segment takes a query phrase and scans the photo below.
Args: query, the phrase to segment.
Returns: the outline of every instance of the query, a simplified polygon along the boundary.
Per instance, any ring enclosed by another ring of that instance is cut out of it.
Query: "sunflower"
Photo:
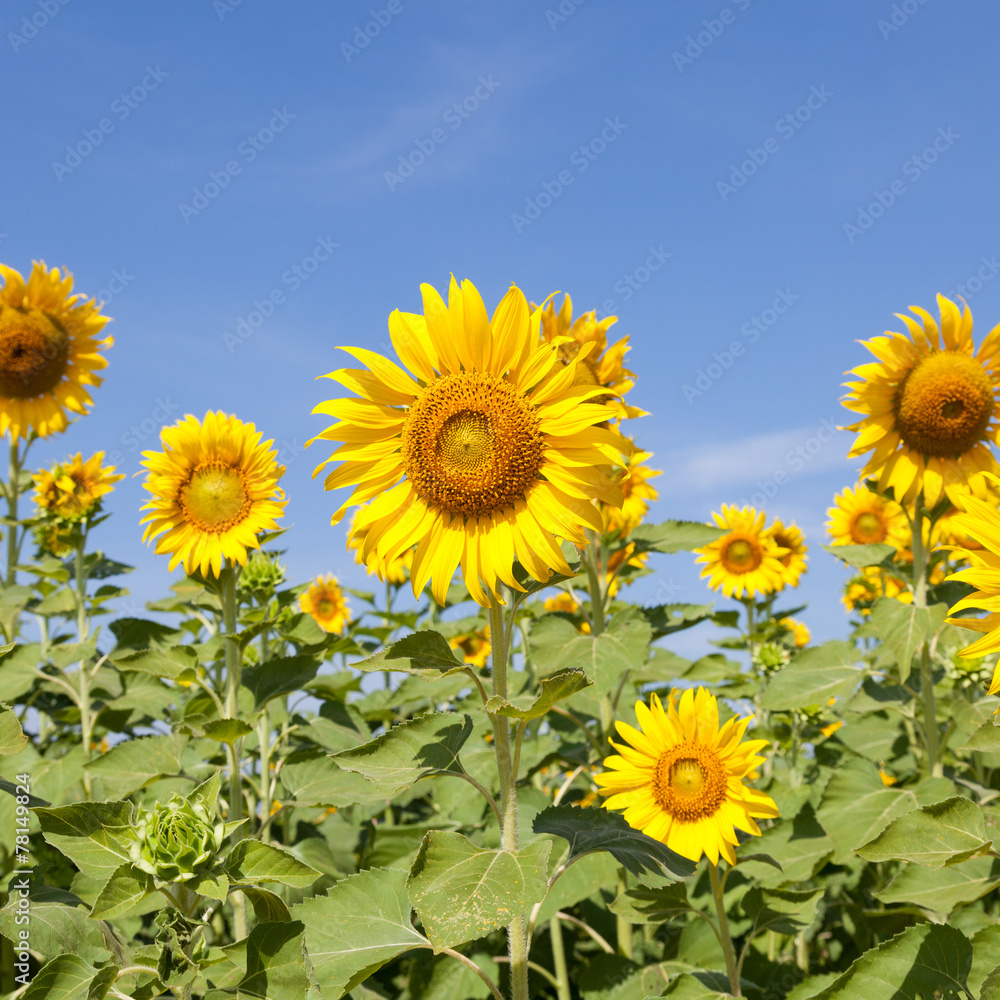
[[[339,420],[313,439],[343,442],[316,470],[316,475],[331,462],[343,461],[324,481],[328,491],[351,485],[356,489],[331,519],[337,524],[348,506],[372,501],[358,513],[351,534],[364,531],[361,559],[382,576],[390,562],[415,544],[410,583],[417,596],[431,578],[433,597],[443,606],[450,581],[460,564],[470,594],[482,607],[500,601],[499,584],[522,590],[512,570],[515,557],[534,580],[547,581],[553,573],[573,575],[557,540],[585,544],[585,527],[601,533],[603,524],[593,500],[621,506],[622,495],[611,471],[632,448],[616,430],[598,426],[615,415],[612,405],[592,401],[609,390],[576,379],[578,367],[592,354],[593,344],[584,344],[575,358],[560,366],[561,339],[545,345],[539,338],[540,310],[531,315],[521,290],[512,287],[489,320],[479,293],[471,283],[451,281],[448,306],[432,286],[423,285],[425,315],[392,313],[388,325],[394,347],[413,375],[378,354],[359,348],[344,348],[370,368],[334,370],[329,376],[362,397],[331,400],[315,408]],[[629,386],[624,383],[613,388],[615,397]]]
[[[9,432],[13,441],[32,432],[44,438],[63,431],[68,427],[67,410],[84,415],[93,403],[87,387],[100,385],[104,379],[94,374],[108,363],[98,352],[112,346],[112,338],[96,339],[109,318],[99,314],[100,306],[78,294],[70,294],[74,279],[55,268],[49,270],[43,262],[35,262],[27,283],[15,269],[0,264],[4,284],[0,292],[0,434]]]
[[[259,548],[258,533],[276,528],[285,504],[278,482],[285,470],[277,464],[271,440],[261,443],[261,434],[256,428],[222,412],[208,412],[202,422],[190,414],[173,426],[161,429],[162,452],[145,451],[143,464],[150,470],[144,485],[153,497],[142,509],[152,511],[140,522],[147,525],[143,540],[157,539],[155,553],[171,553],[170,571],[180,562],[189,575],[197,568],[204,575],[220,575],[223,557],[246,565],[248,548]]]
[[[635,451],[627,460],[621,471],[619,483],[623,497],[621,509],[612,506],[602,505],[602,511],[606,523],[605,533],[618,531],[622,538],[640,524],[648,512],[648,501],[658,500],[658,492],[648,481],[662,474],[662,470],[653,470],[643,463],[653,456],[651,452]]]
[[[564,612],[574,617],[574,623],[580,633],[591,634],[591,624],[583,617],[580,603],[569,593],[561,590],[556,596],[546,599],[544,603],[544,610],[551,612]]]
[[[846,488],[834,498],[834,506],[826,510],[830,520],[825,524],[834,545],[862,545],[884,543],[899,549],[909,548],[911,538],[909,523],[904,509],[895,501],[870,490],[864,485],[859,485],[856,489]]]
[[[541,336],[545,343],[559,343],[559,355],[565,365],[578,359],[584,362],[576,368],[575,384],[607,386],[623,394],[636,376],[623,365],[624,356],[630,349],[627,335],[608,348],[607,343],[607,331],[617,321],[617,317],[610,316],[598,322],[595,311],[585,313],[574,322],[572,318],[572,301],[567,293],[560,309],[556,312],[553,295],[541,306]],[[610,394],[602,400],[614,404],[618,410],[616,418],[633,418],[646,415],[646,411],[626,405]],[[589,345],[590,353],[581,352]],[[532,303],[532,310],[540,309]]]
[[[464,662],[479,667],[484,667],[491,652],[491,645],[489,637],[490,630],[488,624],[483,630],[475,630],[452,637],[449,641],[449,646],[453,649],[461,652]]]
[[[959,486],[981,471],[1000,472],[989,444],[996,439],[999,413],[997,392],[1000,387],[1000,327],[993,328],[974,355],[972,336],[972,316],[967,306],[961,313],[955,303],[939,294],[940,328],[930,314],[917,306],[910,308],[922,322],[898,313],[911,335],[891,332],[863,343],[879,360],[852,370],[862,381],[846,383],[851,392],[844,398],[844,406],[865,416],[847,429],[860,433],[848,457],[856,457],[875,449],[861,475],[878,476],[878,492],[892,488],[895,499],[903,504],[915,500],[922,490],[926,505],[933,508],[948,487]]]
[[[789,617],[784,617],[778,620],[778,624],[788,629],[793,638],[796,648],[801,648],[807,645],[811,639],[811,633],[808,627],[803,623]]]
[[[115,473],[115,466],[103,467],[104,452],[97,452],[84,463],[81,452],[67,462],[57,464],[50,470],[43,470],[33,475],[36,504],[47,514],[67,520],[80,521],[96,510],[102,498],[113,490],[113,484],[123,479],[125,475]]]
[[[301,610],[310,615],[325,632],[342,634],[346,624],[350,621],[351,613],[337,579],[334,575],[320,576],[299,598]]]
[[[878,567],[867,567],[847,582],[842,600],[848,611],[858,610],[864,617],[870,614],[871,606],[879,597],[886,596],[907,604],[912,603],[913,596],[905,581],[897,576],[886,573]]]
[[[769,594],[783,589],[786,570],[780,560],[786,552],[775,543],[771,528],[764,529],[765,515],[751,507],[737,508],[732,505],[722,505],[722,514],[712,513],[717,525],[728,533],[703,547],[694,550],[698,555],[697,563],[705,563],[701,577],[710,577],[709,586],[717,590],[721,588],[727,597],[754,597],[756,593]]]
[[[793,587],[797,586],[801,576],[807,569],[806,548],[803,533],[793,522],[786,527],[780,519],[775,519],[771,527],[772,537],[778,547],[787,550],[778,558],[783,568],[783,581],[785,585]]]
[[[412,547],[407,549],[391,560],[385,563],[382,572],[382,579],[386,582],[398,586],[404,584],[409,576],[414,551]],[[360,565],[364,565],[368,573],[377,573],[377,556],[373,551],[368,555],[372,565],[367,565],[363,560],[361,554],[365,535],[365,531],[354,531],[349,539],[348,548],[356,550],[355,562]]]
[[[690,860],[697,861],[705,854],[716,865],[720,856],[735,865],[736,828],[755,835],[762,833],[753,819],[778,817],[778,810],[772,798],[742,783],[765,759],[757,754],[768,743],[767,739],[741,742],[751,718],[731,718],[720,729],[717,699],[703,688],[671,693],[665,708],[654,693],[649,708],[641,700],[634,706],[641,731],[622,722],[615,725],[625,744],[611,743],[621,755],[606,758],[603,765],[610,770],[594,776],[607,809],[624,809],[625,822]]]

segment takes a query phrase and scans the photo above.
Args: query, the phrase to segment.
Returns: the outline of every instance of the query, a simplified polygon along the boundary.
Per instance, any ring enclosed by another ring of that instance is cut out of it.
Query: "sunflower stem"
[[[7,497],[8,513],[6,584],[8,587],[16,584],[16,566],[18,562],[18,501],[21,469],[31,442],[27,442],[23,455],[19,452],[18,438],[14,437],[10,445],[9,475],[6,493]],[[8,640],[12,640],[15,636],[7,636]]]
[[[77,615],[78,643],[83,644],[89,636],[89,622],[86,610],[86,577],[84,557],[88,530],[85,525],[76,544],[75,557],[75,595]],[[85,656],[80,660],[78,674],[82,751],[85,764],[91,759],[92,749],[93,718],[90,710],[91,706],[90,684],[91,678],[88,660]],[[90,799],[92,795],[92,778],[85,766],[82,773],[82,781],[86,797]]]
[[[925,639],[919,650],[920,660],[921,690],[924,714],[924,736],[927,770],[930,776],[940,776],[943,772],[939,757],[939,733],[933,675],[933,667],[928,643]],[[914,594],[913,601],[915,609],[921,610],[927,608],[927,581],[929,562],[929,553],[923,542],[923,525],[926,513],[921,492],[915,502],[912,535]]]
[[[581,559],[587,570],[590,602],[592,635],[596,637],[603,633],[605,629],[605,611],[606,597],[602,587],[599,569],[599,559],[600,539],[592,529],[587,529],[586,534],[588,541],[587,547]]]
[[[628,959],[632,959],[634,954],[633,941],[633,926],[626,917],[616,914],[616,929],[618,949],[618,954]],[[626,873],[624,868],[619,868],[617,879],[617,892],[620,897],[627,889]]]
[[[558,984],[557,989],[558,1000],[571,1000],[568,969],[560,919],[554,915],[549,922],[550,937],[553,959],[553,964]]]
[[[731,994],[735,997],[741,997],[740,982],[736,964],[735,952],[727,918],[723,894],[723,887],[720,878],[717,865],[709,862],[709,868],[712,890],[715,903],[719,926],[719,937],[725,957],[728,977],[730,982]]]
[[[517,852],[519,840],[516,787],[517,776],[513,760],[509,719],[498,714],[490,716],[493,732],[501,799],[502,822],[501,831],[501,848],[506,851]],[[507,699],[508,637],[505,627],[503,607],[495,597],[489,607],[492,653],[492,695]],[[528,949],[523,916],[517,916],[507,927],[510,968],[512,1000],[528,1000]]]

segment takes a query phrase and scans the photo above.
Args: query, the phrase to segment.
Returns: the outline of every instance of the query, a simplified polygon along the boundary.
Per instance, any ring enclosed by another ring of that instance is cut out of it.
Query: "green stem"
[[[633,959],[633,927],[626,917],[616,914],[616,930],[619,955],[629,959]],[[617,892],[620,897],[627,889],[626,873],[624,868],[618,868]]]
[[[943,772],[939,757],[939,734],[933,676],[933,666],[927,640],[921,644],[920,652],[921,674],[921,692],[924,714],[924,734],[927,770],[931,776],[940,776]],[[913,601],[915,609],[927,608],[927,573],[929,562],[929,553],[923,543],[923,526],[925,513],[922,492],[916,499],[912,529],[912,534],[914,597]]]
[[[549,926],[554,969],[558,985],[557,990],[558,1000],[571,1000],[568,969],[560,919],[554,915],[550,920]]]
[[[516,787],[517,775],[514,771],[509,718],[499,715],[491,715],[501,799],[502,822],[501,831],[501,849],[516,852],[518,848],[519,838]],[[528,950],[523,916],[518,916],[507,926],[512,1000],[528,1000]],[[505,628],[503,606],[494,600],[489,607],[492,653],[492,695],[507,699],[508,637]]]
[[[729,928],[725,907],[722,883],[720,879],[717,865],[708,862],[712,889],[719,925],[719,938],[725,957],[731,992],[734,997],[741,997],[740,983],[736,965],[735,952]]]
[[[587,547],[582,557],[582,561],[587,571],[590,602],[592,635],[596,637],[605,631],[605,608],[606,598],[602,585],[600,571],[600,539],[593,530],[587,528],[586,533],[588,541]]]
[[[27,443],[23,457],[19,452],[18,440],[15,436],[10,445],[9,474],[7,489],[8,516],[7,549],[7,564],[6,583],[8,587],[16,584],[16,574],[15,567],[18,561],[18,502],[20,473],[23,462],[26,457],[28,448]],[[12,639],[13,635],[7,638]]]
[[[75,596],[77,615],[78,643],[84,643],[89,635],[89,622],[86,606],[86,593],[85,550],[88,532],[84,522],[75,553]],[[82,748],[85,764],[92,758],[93,717],[91,711],[91,695],[90,691],[91,677],[88,658],[84,657],[79,662],[78,677]],[[82,781],[86,797],[90,799],[93,793],[91,773],[84,767]]]

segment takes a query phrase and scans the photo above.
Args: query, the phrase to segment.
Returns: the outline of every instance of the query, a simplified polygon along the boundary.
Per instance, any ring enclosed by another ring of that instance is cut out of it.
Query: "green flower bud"
[[[241,571],[238,587],[242,593],[269,596],[285,581],[286,569],[277,559],[277,555],[255,550]]]
[[[757,649],[755,653],[755,660],[766,672],[779,668],[788,662],[790,658],[787,649],[775,642],[764,642]]]
[[[163,882],[181,882],[189,880],[210,866],[223,841],[223,823],[215,823],[205,806],[199,801],[192,802],[174,794],[168,803],[157,803],[152,812],[144,812],[137,823],[137,840],[131,851],[132,860],[140,868]]]

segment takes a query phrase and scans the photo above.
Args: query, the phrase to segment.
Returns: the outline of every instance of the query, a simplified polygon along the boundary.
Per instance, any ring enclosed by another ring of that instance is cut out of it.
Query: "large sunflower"
[[[713,589],[721,589],[727,597],[754,597],[758,592],[766,595],[782,589],[785,584],[786,569],[780,561],[787,551],[778,546],[774,539],[772,529],[764,527],[765,515],[750,507],[738,508],[731,505],[722,505],[722,514],[712,513],[717,525],[728,533],[705,546],[694,550],[698,555],[696,562],[706,564],[700,576],[709,578],[709,586]]]
[[[856,489],[846,488],[834,498],[835,506],[826,510],[830,520],[826,523],[833,545],[861,545],[883,543],[902,549],[909,547],[911,540],[909,523],[904,509],[894,501],[870,490],[864,485],[859,485]]]
[[[775,519],[771,527],[772,538],[778,547],[786,551],[778,557],[783,569],[783,581],[785,585],[793,587],[797,586],[800,578],[807,569],[807,554],[808,547],[805,543],[802,531],[792,522],[786,527],[780,519]]]
[[[540,311],[530,312],[522,292],[513,286],[490,318],[473,284],[452,279],[447,306],[433,287],[423,284],[424,315],[393,312],[388,323],[393,345],[412,375],[381,355],[359,348],[343,348],[370,368],[337,370],[328,375],[362,397],[325,401],[314,410],[339,419],[315,438],[343,443],[316,470],[316,475],[331,462],[343,462],[325,478],[325,488],[356,487],[332,519],[337,524],[348,506],[372,501],[358,513],[351,534],[366,533],[360,551],[363,562],[380,573],[405,549],[417,545],[411,568],[412,591],[418,595],[431,578],[434,598],[443,605],[449,584],[459,564],[472,597],[487,607],[501,582],[521,590],[512,570],[515,557],[535,580],[546,581],[552,573],[571,574],[558,539],[585,544],[584,528],[603,531],[594,499],[620,506],[623,498],[611,471],[632,448],[616,430],[597,426],[615,415],[611,404],[592,400],[609,395],[609,389],[577,378],[578,368],[592,353],[593,345],[582,345],[577,356],[560,366],[560,338],[547,345],[539,338]],[[629,386],[614,386],[614,397]]]
[[[845,383],[850,390],[842,405],[865,416],[848,429],[860,434],[848,456],[854,458],[874,449],[861,476],[877,476],[880,493],[891,487],[897,502],[910,503],[923,491],[927,507],[935,506],[947,487],[960,486],[981,471],[1000,472],[990,445],[996,439],[1000,409],[997,392],[1000,387],[1000,325],[991,331],[974,355],[971,312],[939,294],[940,328],[929,313],[918,307],[910,307],[921,321],[897,313],[909,330],[909,335],[891,332],[863,343],[879,360],[852,370],[862,381]]]
[[[615,726],[626,744],[611,743],[620,754],[603,760],[607,771],[594,776],[607,809],[624,809],[625,822],[687,858],[698,862],[704,853],[716,865],[720,856],[735,865],[736,828],[758,836],[761,832],[754,819],[778,817],[778,810],[772,798],[742,782],[765,761],[758,753],[768,740],[741,741],[751,718],[730,718],[720,729],[717,699],[703,688],[685,690],[678,700],[676,691],[671,692],[666,709],[654,693],[649,707],[639,700],[634,707],[641,730],[619,721]]]
[[[140,522],[147,525],[143,540],[157,539],[155,553],[171,553],[170,569],[183,562],[185,571],[220,575],[223,556],[245,566],[248,548],[259,548],[258,533],[276,528],[285,504],[282,491],[277,484],[285,469],[277,464],[271,440],[261,443],[261,434],[256,428],[222,412],[207,412],[203,422],[190,414],[173,426],[161,429],[163,452],[143,451],[149,473],[144,485],[153,497],[142,509],[152,511]]]
[[[68,425],[67,410],[84,415],[93,404],[87,386],[99,386],[104,379],[94,374],[108,363],[98,352],[111,346],[113,338],[96,339],[109,318],[99,314],[100,305],[77,294],[71,294],[73,278],[55,268],[49,270],[43,262],[35,262],[27,283],[18,271],[0,264],[4,284],[0,292],[0,434],[9,432],[13,441],[33,431],[43,438],[64,431]]]

